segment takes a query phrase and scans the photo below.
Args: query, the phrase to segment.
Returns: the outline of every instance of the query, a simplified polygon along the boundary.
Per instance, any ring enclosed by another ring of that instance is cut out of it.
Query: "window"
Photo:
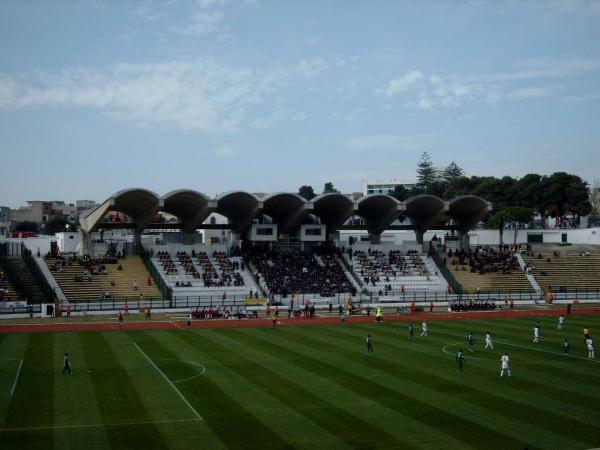
[[[257,235],[266,236],[272,236],[273,234],[273,228],[267,227],[261,227],[256,229],[256,233]]]
[[[322,234],[322,230],[319,226],[319,228],[306,228],[305,230],[305,234],[308,236],[321,236]]]

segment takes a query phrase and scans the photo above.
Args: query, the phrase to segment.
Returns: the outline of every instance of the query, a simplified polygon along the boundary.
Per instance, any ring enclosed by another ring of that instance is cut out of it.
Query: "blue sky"
[[[303,184],[312,184],[318,192],[328,180],[345,192],[360,191],[364,179],[412,179],[420,153],[427,150],[438,167],[454,160],[470,175],[520,176],[528,172],[549,173],[560,170],[577,173],[592,183],[600,174],[600,1],[572,0],[520,1],[268,1],[264,0],[60,1],[0,1],[0,205],[16,206],[33,199],[103,199],[119,189],[140,185],[161,194],[180,187],[192,188],[213,195],[236,188],[260,193],[296,189]]]

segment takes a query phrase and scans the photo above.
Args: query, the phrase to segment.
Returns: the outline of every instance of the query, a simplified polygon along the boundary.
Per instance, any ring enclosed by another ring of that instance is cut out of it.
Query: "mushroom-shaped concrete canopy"
[[[263,199],[263,213],[271,217],[278,226],[279,230],[283,233],[291,233],[295,231],[301,223],[306,214],[312,209],[312,204],[310,204],[302,197],[295,193],[276,193],[268,196]]]
[[[183,189],[170,192],[162,197],[162,210],[179,218],[182,222],[184,231],[188,233],[193,233],[196,228],[209,216],[210,212],[209,204],[210,200],[205,194],[192,190],[186,189]]]
[[[311,200],[313,207],[313,213],[320,218],[322,224],[326,225],[328,234],[334,232],[354,213],[356,206],[355,201],[349,197],[340,193],[326,193],[318,196]]]
[[[381,194],[367,196],[359,199],[356,205],[357,215],[363,217],[366,223],[369,233],[376,235],[380,234],[400,215],[403,209],[402,204],[392,196]]]
[[[117,192],[99,206],[83,215],[80,219],[83,232],[91,232],[106,214],[109,210],[124,213],[133,219],[137,226],[138,231],[143,230],[152,220],[157,212],[161,202],[157,194],[151,191],[140,188],[131,188]]]
[[[445,204],[443,200],[438,197],[430,195],[419,195],[405,200],[406,216],[410,218],[412,223],[415,227],[417,234],[417,241],[421,242],[423,233],[440,219],[445,208]]]
[[[459,227],[460,231],[465,232],[469,230],[489,213],[492,209],[492,204],[488,202],[480,197],[472,195],[464,195],[451,199],[449,202],[449,214],[452,219],[454,219]]]
[[[233,191],[222,194],[217,197],[215,212],[228,218],[230,223],[233,227],[234,231],[239,232],[243,231],[251,223],[253,219],[259,212],[262,206],[262,202],[254,195],[250,193],[242,191]]]

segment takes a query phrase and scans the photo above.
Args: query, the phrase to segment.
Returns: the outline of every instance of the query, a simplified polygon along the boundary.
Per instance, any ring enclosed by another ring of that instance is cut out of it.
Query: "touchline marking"
[[[38,431],[60,429],[69,429],[92,428],[110,427],[131,426],[172,423],[190,422],[199,421],[203,419],[191,418],[193,419],[181,419],[167,420],[151,421],[129,422],[116,423],[96,424],[68,425],[47,426],[39,427],[4,428],[0,428],[0,431],[16,432],[25,431],[23,432],[32,431]]]
[[[167,382],[176,392],[179,396],[194,414],[198,420],[203,420],[199,413],[195,409],[183,395],[175,385],[162,371],[146,353],[140,348],[138,344],[134,342],[135,346],[139,351],[147,360],[161,375]]]
[[[16,376],[11,389],[10,393],[11,397],[14,393],[17,383],[23,363],[23,359],[21,359],[18,367]]]
[[[498,343],[519,348],[527,349],[536,351],[563,356],[563,353],[532,347],[515,344],[510,343],[505,341],[493,341]],[[574,355],[570,355],[569,358],[576,358],[595,363],[600,363],[600,361],[579,356]],[[436,333],[444,334],[452,336],[460,337],[464,337],[463,335],[436,330]]]

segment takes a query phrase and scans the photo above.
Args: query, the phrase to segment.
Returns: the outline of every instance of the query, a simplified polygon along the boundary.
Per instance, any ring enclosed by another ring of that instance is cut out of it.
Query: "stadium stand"
[[[448,251],[446,261],[451,273],[467,292],[471,293],[491,291],[524,292],[530,292],[534,291],[522,270],[516,257],[513,253],[501,254],[492,247],[478,247],[467,251]]]
[[[380,295],[399,295],[404,293],[420,291],[432,291],[447,292],[447,282],[439,272],[433,260],[425,255],[421,254],[415,250],[407,250],[404,255],[402,250],[390,250],[386,252],[369,248],[367,251],[359,250],[353,252],[349,251],[350,262],[354,271],[369,292],[376,293]]]
[[[600,251],[595,250],[572,248],[567,250],[563,248],[545,248],[540,246],[534,248],[524,256],[528,268],[545,293],[553,292],[594,291],[600,290]]]
[[[19,296],[7,276],[4,272],[0,271],[0,302],[5,301],[11,301],[18,300]]]
[[[229,257],[223,252],[214,251],[211,257],[204,251],[192,251],[190,255],[184,251],[178,251],[173,256],[166,251],[159,251],[151,258],[158,272],[172,289],[174,298],[230,295],[241,296],[249,295],[251,290],[254,294],[258,289],[252,277],[240,256]]]
[[[245,256],[257,274],[260,281],[264,283],[263,288],[272,295],[280,295],[284,297],[293,294],[311,294],[329,297],[339,294],[350,293],[355,294],[356,290],[337,259],[336,253],[334,249],[317,248],[312,252],[271,250],[260,246],[255,246],[246,251]]]
[[[109,257],[91,259],[87,257],[61,256],[55,257],[45,257],[46,264],[68,300],[73,301],[90,299],[113,298],[139,298],[140,294],[147,298],[157,298],[161,296],[142,261],[138,256],[131,256],[120,259]]]

